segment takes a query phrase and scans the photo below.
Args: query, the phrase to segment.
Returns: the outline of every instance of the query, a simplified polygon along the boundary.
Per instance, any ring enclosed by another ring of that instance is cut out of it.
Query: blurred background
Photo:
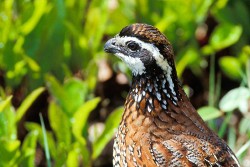
[[[173,45],[178,75],[191,101],[203,118],[216,133],[227,142],[239,159],[243,167],[249,166],[250,162],[250,30],[250,0],[244,0],[137,0],[21,0],[0,0],[0,166],[12,167],[21,166],[25,167],[40,166],[97,167],[112,166],[112,154],[113,136],[120,121],[123,110],[122,106],[126,97],[131,79],[131,74],[126,66],[114,56],[104,53],[103,48],[104,43],[120,31],[124,26],[137,22],[147,23],[155,26],[166,35]]]

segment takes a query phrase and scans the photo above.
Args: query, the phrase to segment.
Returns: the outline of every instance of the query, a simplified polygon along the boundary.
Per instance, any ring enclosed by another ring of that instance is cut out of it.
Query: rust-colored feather
[[[122,29],[118,36],[119,38],[134,37],[127,40],[135,38],[134,42],[140,40],[142,45],[151,47],[142,57],[141,55],[133,56],[134,52],[122,51],[127,46],[121,42],[125,40],[123,38],[118,43],[115,38],[107,43],[105,50],[109,52],[114,52],[120,56],[122,55],[124,59],[130,63],[128,60],[144,63],[143,60],[153,60],[149,66],[140,69],[148,68],[137,75],[133,75],[133,81],[131,89],[126,100],[124,113],[114,142],[113,163],[115,167],[151,167],[155,166],[166,167],[177,167],[181,166],[191,167],[195,166],[204,167],[238,167],[239,163],[231,150],[223,140],[219,139],[215,133],[207,127],[205,123],[190,102],[178,81],[174,63],[172,47],[167,39],[159,30],[152,26],[144,24],[133,24]],[[151,56],[150,59],[144,59],[143,56]],[[147,48],[143,48],[137,51],[139,54],[142,49],[147,50]],[[156,52],[157,54],[149,52],[149,51]],[[140,56],[143,58],[138,60]]]

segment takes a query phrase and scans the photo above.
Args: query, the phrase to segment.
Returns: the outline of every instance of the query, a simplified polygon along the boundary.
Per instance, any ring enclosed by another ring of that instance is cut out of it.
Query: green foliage
[[[17,137],[17,125],[20,120],[27,110],[36,99],[38,95],[39,95],[43,92],[44,88],[38,88],[31,93],[31,95],[26,98],[21,105],[19,109],[15,110],[11,103],[11,95],[5,99],[1,99],[0,102],[0,147],[1,156],[0,159],[0,166],[16,166],[20,165],[27,166],[32,166],[35,159],[36,145],[38,133],[37,131],[30,131],[26,137],[21,146],[21,141]],[[3,98],[6,95],[2,95]]]
[[[105,1],[93,0],[78,1],[74,0],[21,0],[17,1],[11,0],[3,0],[0,4],[0,84],[3,88],[0,91],[1,96],[0,103],[0,166],[33,166],[38,142],[49,153],[54,166],[77,166],[81,163],[85,166],[91,166],[101,153],[104,147],[113,136],[115,130],[119,123],[122,111],[121,107],[114,110],[103,124],[104,128],[91,142],[89,138],[89,124],[88,117],[98,106],[102,106],[101,98],[96,97],[94,90],[97,86],[97,80],[98,63],[100,59],[108,59],[113,61],[115,71],[121,71],[130,76],[127,67],[113,56],[107,57],[103,50],[103,45],[107,38],[116,34],[126,25],[136,22],[144,22],[158,27],[170,40],[176,53],[176,65],[178,76],[182,79],[183,72],[188,69],[203,82],[204,72],[210,67],[208,104],[198,109],[199,113],[222,138],[226,136],[231,147],[240,151],[236,154],[243,159],[249,146],[250,133],[249,120],[249,111],[246,106],[249,107],[250,67],[250,48],[249,44],[250,30],[250,8],[248,2],[244,0],[185,0],[168,1],[136,0],[109,0]],[[43,127],[38,123],[30,122],[24,122],[28,133],[22,143],[17,137],[18,126],[27,111],[44,89],[48,90],[49,97],[48,104],[48,119],[51,130],[44,131]],[[227,91],[221,85],[222,76],[239,84],[238,88],[233,89],[220,98]],[[232,124],[235,111],[240,111],[242,115],[239,126]],[[21,93],[22,104],[13,106],[12,101],[18,100],[17,92]],[[221,127],[217,126],[214,120],[223,117]],[[43,135],[48,136],[45,142]],[[45,84],[47,88],[40,88]]]
[[[232,56],[225,56],[220,59],[219,63],[224,73],[230,77],[230,78],[234,79],[238,79],[238,80],[242,79],[242,74],[243,74],[241,66],[241,64],[238,59]]]
[[[121,108],[116,109],[107,119],[105,123],[105,128],[102,133],[93,143],[93,150],[92,159],[96,159],[100,154],[102,150],[109,141],[111,140],[116,129],[118,124],[120,123],[120,119],[122,115],[124,109],[122,108],[124,107],[119,107]]]
[[[25,155],[21,158],[23,158],[21,165],[25,166],[30,167],[34,166],[35,155],[36,153],[36,149],[38,137],[38,131],[31,131],[26,137],[24,141],[23,142],[21,150],[22,150],[22,154]]]
[[[47,163],[47,166],[50,167],[51,167],[51,162],[49,150],[48,146],[48,142],[46,132],[44,121],[42,116],[40,112],[39,114],[40,119],[43,135],[44,147],[45,151],[45,155]]]
[[[242,112],[245,112],[245,114],[248,110],[248,99],[250,99],[250,89],[245,87],[241,87],[230,90],[223,98],[222,98],[219,105],[220,109],[226,112],[232,111],[236,109],[238,109]]]
[[[221,112],[216,108],[209,106],[205,106],[198,109],[199,116],[200,115],[203,119],[205,121],[211,120],[217,118],[222,115],[222,112]]]
[[[113,112],[107,119],[103,133],[97,138],[93,144],[93,152],[88,148],[87,143],[88,138],[87,134],[88,124],[87,120],[89,115],[92,110],[94,110],[100,101],[100,98],[95,98],[87,101],[83,100],[86,95],[85,87],[83,86],[84,82],[77,79],[72,78],[68,80],[62,85],[52,76],[48,76],[47,81],[48,89],[54,99],[50,103],[48,111],[49,115],[49,119],[52,130],[55,135],[55,139],[50,132],[46,132],[41,129],[43,129],[39,124],[33,123],[27,123],[26,126],[29,131],[37,131],[39,135],[38,143],[40,143],[51,154],[51,158],[55,161],[55,166],[61,166],[67,164],[70,166],[78,166],[78,160],[82,158],[84,166],[91,166],[92,162],[98,157],[108,141],[110,141],[114,134],[115,130],[118,125],[120,121],[121,114],[123,110],[121,109],[113,111]],[[47,137],[46,142],[44,138],[45,133]],[[75,163],[71,164],[74,159]],[[79,97],[81,100],[80,102]]]
[[[16,111],[16,122],[18,123],[25,113],[29,108],[37,97],[44,91],[44,88],[39,88],[35,90],[28,96],[27,96],[25,100],[23,100],[22,104],[20,106]]]
[[[213,50],[217,51],[228,47],[229,46],[230,46],[238,41],[242,33],[242,27],[238,25],[234,26],[236,25],[225,24],[223,23],[218,26],[217,26],[211,35],[209,42],[210,47],[211,46]]]

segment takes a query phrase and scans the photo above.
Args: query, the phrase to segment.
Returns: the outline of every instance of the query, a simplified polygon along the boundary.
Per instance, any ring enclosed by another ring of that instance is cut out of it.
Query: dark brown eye
[[[139,49],[140,47],[137,43],[133,42],[129,42],[127,45],[128,48],[132,51],[140,50]]]

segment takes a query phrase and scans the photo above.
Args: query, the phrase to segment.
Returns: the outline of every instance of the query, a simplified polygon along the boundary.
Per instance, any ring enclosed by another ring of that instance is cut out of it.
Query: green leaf
[[[68,80],[67,80],[63,86],[64,89],[67,94],[67,96],[70,101],[71,106],[70,107],[71,113],[74,113],[83,103],[84,102],[87,91],[87,87],[86,83],[76,78],[72,78]]]
[[[216,7],[219,8],[223,8],[227,5],[228,1],[229,0],[220,0],[216,1]]]
[[[51,75],[47,75],[46,77],[47,85],[49,91],[54,98],[56,102],[62,109],[62,111],[68,114],[69,114],[68,107],[69,105],[70,107],[70,101],[67,97],[67,95],[64,90],[61,84],[60,84],[56,78]]]
[[[62,86],[56,79],[56,78],[50,75],[47,75],[46,78],[47,82],[47,86],[50,92],[54,98],[56,102],[62,109],[62,111],[66,113],[68,117],[72,117],[73,115],[76,111],[83,103],[85,99],[86,91],[87,93],[86,87],[86,83],[83,82],[78,79],[72,78],[66,81],[66,83]]]
[[[39,124],[30,122],[26,122],[28,123],[25,123],[25,128],[29,131],[37,131],[38,133],[38,141],[40,145],[44,147],[44,145],[43,134],[41,126]],[[58,156],[57,155],[56,145],[54,140],[54,136],[51,132],[47,132],[48,145],[49,145],[50,152],[54,159]]]
[[[45,13],[46,9],[47,0],[36,0],[34,4],[35,4],[34,12],[32,13],[31,17],[27,22],[23,24],[21,28],[21,32],[26,35],[27,34],[31,32],[35,27],[44,13]]]
[[[17,131],[15,122],[16,114],[14,110],[14,107],[11,106],[11,97],[9,97],[5,100],[0,102],[0,106],[1,110],[0,115],[0,139],[3,138],[7,140],[16,140],[17,136]]]
[[[198,109],[198,110],[199,115],[204,119],[202,120],[206,121],[218,118],[219,117],[222,115],[222,112],[218,110],[219,109],[209,106],[204,106],[206,107],[202,107]]]
[[[79,166],[78,161],[79,163],[79,158],[81,147],[82,146],[77,143],[74,143],[73,146],[72,150],[70,150],[67,157],[66,166],[69,167],[77,167]]]
[[[70,126],[70,122],[69,119],[64,112],[62,112],[60,108],[52,101],[49,106],[48,112],[49,116],[49,121],[52,129],[55,134],[57,141],[60,145],[64,145],[65,147],[69,147],[69,146],[71,142]]]
[[[193,46],[190,45],[185,51],[182,56],[180,60],[178,62],[176,67],[178,76],[181,76],[185,68],[189,65],[193,63],[199,59],[199,55],[197,49]]]
[[[87,122],[87,119],[91,111],[96,108],[96,107],[100,101],[100,98],[95,98],[86,102],[75,112],[72,122],[72,130],[74,135],[78,141],[79,142],[83,145],[87,144],[86,143],[85,139],[82,137],[82,133],[83,129]]]
[[[216,50],[220,50],[232,45],[238,41],[242,33],[242,27],[238,25],[225,24],[221,24],[217,26],[211,35],[209,42],[212,47]]]
[[[12,141],[6,140],[4,140],[0,139],[0,154],[1,152],[0,161],[0,166],[4,166],[5,167],[10,166],[17,165],[17,159],[20,155],[19,147],[20,147],[21,142],[17,140]]]
[[[40,71],[40,67],[37,62],[30,57],[26,55],[23,55],[23,59],[25,60],[27,64],[30,68],[32,70],[35,72],[39,72]]]
[[[92,159],[95,160],[101,153],[105,146],[112,138],[113,137],[116,130],[120,122],[121,118],[124,109],[125,108],[121,107],[117,109],[110,114],[105,123],[105,128],[103,132],[99,138],[93,143],[93,150]]]
[[[246,71],[248,86],[249,89],[250,87],[250,57],[247,61],[246,66]],[[250,55],[250,54],[249,53],[249,55]]]
[[[22,103],[20,107],[17,109],[16,114],[16,122],[19,122],[25,113],[33,103],[36,99],[45,89],[42,87],[40,88],[38,88],[35,90],[29,95],[28,95]]]
[[[211,55],[215,53],[215,51],[213,47],[209,45],[206,45],[202,47],[201,50],[202,54],[204,54],[206,56]]]
[[[11,80],[8,82],[12,82],[10,81],[14,82],[14,85],[20,82],[23,77],[23,76],[27,74],[26,62],[24,60],[20,60],[22,61],[15,62],[14,67],[10,69],[7,71],[7,75],[6,75],[9,80]]]
[[[234,110],[238,108],[239,108],[241,112],[247,112],[248,110],[248,101],[250,97],[250,90],[248,88],[244,87],[240,87],[231,90],[225,95],[224,96],[220,101],[219,106],[220,109],[226,112],[229,112]]]
[[[108,2],[106,1],[101,1],[99,2],[98,3],[98,7],[91,6],[93,7],[89,9],[87,14],[86,17],[86,23],[84,29],[85,34],[81,37],[88,41],[89,46],[86,46],[96,51],[101,43],[101,40],[105,30],[105,23],[107,22],[108,16]],[[98,27],[97,25],[98,23]]]
[[[7,107],[12,104],[11,103],[12,96],[9,96],[6,100],[0,101],[0,113],[4,111],[6,108]]]
[[[90,165],[91,167],[91,163],[90,152],[87,147],[88,146],[82,146],[81,144],[81,153],[83,160],[83,166],[89,167]]]
[[[242,75],[243,71],[242,73],[241,65],[238,59],[234,57],[230,56],[225,56],[221,58],[220,57],[219,64],[223,72],[230,78],[236,80],[242,79]]]
[[[35,163],[36,146],[39,133],[37,130],[33,130],[35,131],[28,132],[30,133],[26,136],[24,142],[23,140],[22,148],[22,152],[21,150],[22,156],[21,154],[22,158],[22,163],[21,161],[22,166],[29,167],[33,167],[35,165],[34,161]]]

